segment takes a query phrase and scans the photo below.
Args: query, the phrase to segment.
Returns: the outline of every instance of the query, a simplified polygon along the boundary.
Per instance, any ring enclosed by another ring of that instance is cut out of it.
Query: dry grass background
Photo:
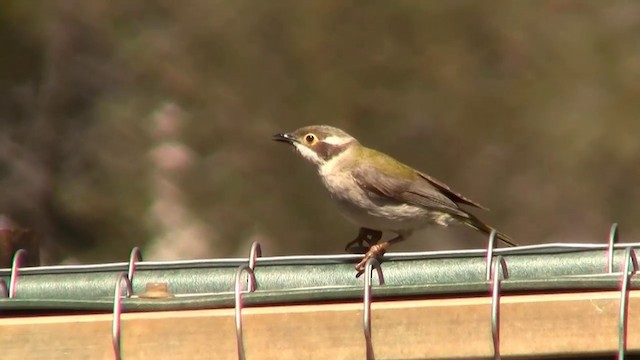
[[[356,234],[356,228],[340,218],[311,169],[288,150],[270,141],[271,134],[313,123],[331,124],[346,129],[366,144],[386,152],[450,184],[454,188],[493,210],[480,216],[522,243],[605,241],[611,221],[620,222],[623,241],[639,240],[640,195],[640,3],[584,1],[513,2],[509,1],[391,2],[214,1],[210,0],[85,2],[78,0],[7,2],[0,12],[0,212],[41,233],[46,262],[123,260],[135,243],[157,258],[192,258],[246,254],[250,241],[262,240],[266,255],[336,253]],[[484,238],[466,229],[429,229],[395,249],[437,249],[484,246]]]

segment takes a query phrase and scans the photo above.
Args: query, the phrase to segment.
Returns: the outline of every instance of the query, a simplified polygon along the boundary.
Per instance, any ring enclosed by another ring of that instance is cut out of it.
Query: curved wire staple
[[[12,263],[8,293],[8,298],[14,298],[16,293],[17,281],[19,276],[19,272],[22,265],[26,257],[27,253],[25,249],[20,249],[15,252]]]
[[[255,269],[257,261],[257,257],[258,258],[262,256],[262,252],[260,242],[256,241],[252,243],[250,251],[249,262],[249,267],[253,270]]]
[[[491,277],[491,271],[493,258],[494,248],[495,248],[497,231],[494,229],[492,229],[489,238],[487,248],[485,262],[486,260],[485,277],[486,281],[490,281]]]
[[[127,276],[130,282],[133,283],[133,276],[135,275],[136,267],[136,263],[142,261],[142,257],[140,248],[136,246],[131,251],[129,259],[128,267]]]
[[[494,351],[494,359],[497,360],[501,359],[500,352],[500,292],[501,282],[499,270],[502,269],[503,280],[509,277],[507,265],[505,259],[500,255],[498,255],[495,260],[495,264],[492,266],[493,270],[491,278],[491,293],[492,297],[491,304],[491,320],[492,336]]]
[[[121,295],[122,287],[121,285],[124,280],[126,292],[125,296],[129,298],[133,293],[132,285],[127,273],[122,272],[118,276],[114,291],[113,319],[112,320],[112,342],[114,353],[114,358],[118,360],[122,359],[121,348],[121,339],[120,335],[121,331],[121,324],[122,302]]]
[[[628,316],[629,285],[631,276],[635,275],[639,270],[637,258],[636,254],[632,247],[627,247],[625,252],[623,270],[623,274],[621,280],[621,287],[619,317],[619,334],[618,359],[623,360],[625,356],[627,345]],[[633,267],[630,273],[629,264],[630,262]]]
[[[245,355],[242,330],[242,306],[243,308],[242,297],[243,291],[241,290],[242,286],[242,273],[247,272],[249,279],[247,287],[249,292],[253,292],[256,287],[256,281],[253,269],[247,265],[241,265],[236,272],[234,289],[235,307],[234,311],[235,317],[237,348],[238,360],[245,360]]]
[[[607,269],[609,274],[613,273],[614,246],[618,241],[619,234],[618,231],[618,223],[613,223],[611,226],[609,235],[607,253]]]
[[[380,264],[378,260],[374,258],[370,258],[365,264],[365,273],[363,303],[364,308],[363,315],[363,325],[366,344],[366,360],[374,359],[374,355],[372,343],[371,326],[371,314],[372,292],[372,286],[373,270],[375,269],[378,275],[379,285],[384,285],[384,275]]]

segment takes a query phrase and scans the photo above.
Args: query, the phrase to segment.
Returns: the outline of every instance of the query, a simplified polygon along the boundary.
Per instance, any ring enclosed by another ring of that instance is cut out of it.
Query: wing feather
[[[417,173],[420,177],[439,189],[442,192],[450,199],[455,202],[467,205],[485,210],[489,210],[489,209],[478,203],[466,197],[459,193],[455,192],[442,182],[430,176],[423,173]]]
[[[384,173],[374,165],[370,164],[361,164],[356,167],[352,173],[353,178],[360,187],[365,190],[388,201],[396,201],[399,203],[407,203],[445,212],[454,215],[467,217],[466,213],[457,206],[455,199],[452,199],[438,187],[425,179],[413,170],[410,171],[416,176],[403,177],[391,176]]]

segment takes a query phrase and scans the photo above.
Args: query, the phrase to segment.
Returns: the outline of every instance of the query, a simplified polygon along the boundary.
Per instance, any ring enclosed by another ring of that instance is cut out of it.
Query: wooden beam
[[[503,296],[501,300],[501,348],[503,356],[541,356],[616,353],[618,344],[619,291],[604,292]],[[490,297],[385,301],[374,301],[372,307],[373,348],[377,359],[489,358],[493,353],[490,320]],[[364,359],[365,353],[362,319],[362,303],[340,303],[336,304],[281,306],[250,308],[243,309],[244,342],[247,359]],[[200,310],[134,313],[122,314],[122,346],[124,359],[237,359],[233,309]],[[0,349],[3,359],[113,359],[110,314],[24,317],[6,317],[0,320]],[[629,293],[628,349],[640,352],[640,289]]]

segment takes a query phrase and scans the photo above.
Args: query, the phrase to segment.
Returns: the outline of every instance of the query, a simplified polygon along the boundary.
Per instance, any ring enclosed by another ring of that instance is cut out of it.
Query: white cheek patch
[[[319,166],[319,171],[322,176],[327,176],[333,174],[335,165],[338,163],[341,158],[342,155],[338,155],[333,157],[327,161],[323,161],[325,162]]]
[[[338,146],[343,145],[351,141],[352,139],[353,138],[345,137],[334,136],[330,136],[326,138],[322,141],[328,144]]]
[[[325,161],[321,158],[312,150],[303,145],[296,143],[293,144],[298,152],[306,159],[317,165],[322,165]]]

